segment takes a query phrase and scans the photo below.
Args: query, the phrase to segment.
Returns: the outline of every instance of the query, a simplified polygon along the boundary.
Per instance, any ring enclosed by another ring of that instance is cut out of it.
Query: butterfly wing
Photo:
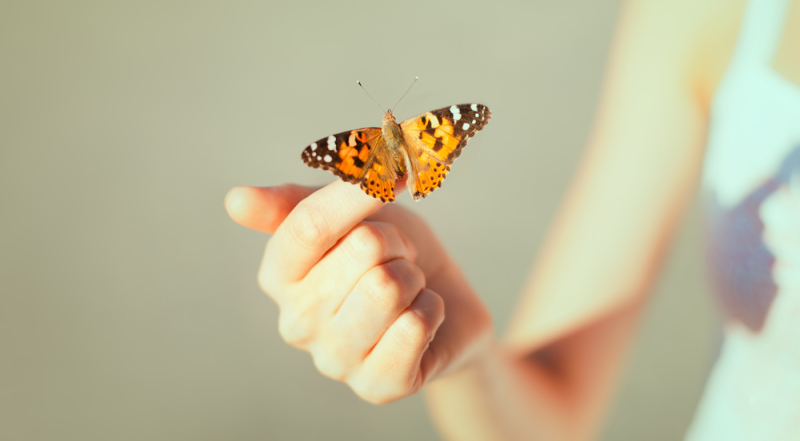
[[[370,165],[361,183],[361,188],[365,193],[378,199],[384,202],[395,202],[394,185],[396,177],[389,167],[381,161],[380,156],[376,156]]]
[[[319,140],[309,145],[303,152],[301,157],[306,164],[312,167],[331,171],[346,182],[359,183],[363,191],[369,195],[384,201],[394,201],[394,174],[385,158],[381,128],[371,127],[342,132]]]
[[[423,198],[435,189],[441,187],[442,182],[450,170],[450,166],[473,136],[487,125],[491,117],[491,112],[484,104],[462,104],[438,109],[408,119],[400,123],[411,169],[409,176],[409,185],[415,200]]]

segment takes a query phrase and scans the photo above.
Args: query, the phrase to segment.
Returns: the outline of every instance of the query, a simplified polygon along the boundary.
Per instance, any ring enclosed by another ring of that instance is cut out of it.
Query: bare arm
[[[674,230],[695,187],[702,160],[707,104],[702,75],[697,74],[698,40],[710,32],[705,25],[710,11],[726,7],[719,0],[666,2],[643,0],[628,2],[622,15],[611,56],[596,123],[582,163],[533,270],[505,339],[488,347],[469,367],[432,383],[426,390],[430,412],[445,439],[589,439],[596,433],[645,295],[649,291]]]
[[[515,439],[574,440],[590,438],[596,431],[639,311],[675,226],[694,187],[701,160],[707,101],[711,83],[695,73],[698,34],[711,10],[730,5],[729,0],[678,1],[632,0],[623,16],[611,60],[597,122],[583,162],[541,254],[506,338],[501,343],[492,339],[489,313],[423,220],[399,206],[387,206],[340,180],[318,191],[292,185],[268,188],[241,187],[231,191],[224,202],[232,218],[240,224],[271,235],[259,273],[260,285],[280,306],[279,331],[286,342],[310,353],[320,373],[348,384],[359,396],[375,404],[399,399],[426,387],[431,413],[442,434],[449,439]]]

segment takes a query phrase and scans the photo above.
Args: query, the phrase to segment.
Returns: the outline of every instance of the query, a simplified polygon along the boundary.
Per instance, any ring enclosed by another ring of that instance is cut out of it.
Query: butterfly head
[[[391,109],[389,109],[385,114],[383,118],[383,122],[384,124],[391,123],[396,123],[396,120],[393,114]]]
[[[383,125],[381,131],[387,147],[388,148],[393,151],[399,151],[402,140],[402,134],[400,126],[396,122],[395,118],[390,109],[386,113],[383,118]]]

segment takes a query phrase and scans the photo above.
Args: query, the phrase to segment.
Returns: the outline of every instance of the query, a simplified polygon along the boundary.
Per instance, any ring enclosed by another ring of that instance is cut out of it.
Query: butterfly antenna
[[[407,91],[404,94],[393,107],[396,111],[397,106],[407,94],[411,89],[418,79],[418,76],[416,76],[414,80],[411,84]]]
[[[364,91],[378,106],[383,112],[383,113],[387,113],[386,112],[385,110],[384,112],[382,108],[375,99],[369,94],[359,80],[357,83]]]

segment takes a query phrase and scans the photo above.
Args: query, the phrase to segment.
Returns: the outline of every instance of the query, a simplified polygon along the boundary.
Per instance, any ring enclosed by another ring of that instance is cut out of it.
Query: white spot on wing
[[[326,162],[331,162],[332,158],[330,155],[325,155],[324,160]]]
[[[477,104],[471,104],[470,108],[474,111],[477,111]]]
[[[328,149],[332,151],[334,151],[336,150],[335,141],[335,137],[336,136],[332,135],[327,138]]]
[[[470,126],[470,124],[468,123],[464,123],[462,127],[463,130],[467,130]]]
[[[311,147],[310,145],[312,151],[315,151],[317,148],[318,147],[316,142],[315,142],[311,144]]]
[[[472,124],[475,124],[476,122],[476,120],[472,120]]]
[[[458,121],[461,117],[460,113],[460,109],[455,105],[454,105],[449,109],[453,116],[453,120],[456,121]]]

